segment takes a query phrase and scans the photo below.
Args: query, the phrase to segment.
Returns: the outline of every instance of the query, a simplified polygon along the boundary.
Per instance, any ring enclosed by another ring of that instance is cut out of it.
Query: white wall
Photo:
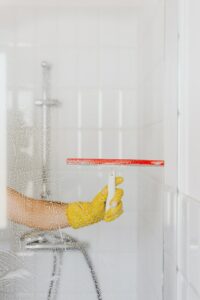
[[[164,159],[164,28],[164,1],[157,1],[156,5],[152,7],[147,7],[141,12],[140,27],[140,42],[139,46],[140,52],[139,99],[139,157],[146,159]],[[138,299],[143,300],[147,299],[149,300],[162,299],[163,252],[163,222],[162,209],[164,169],[148,169],[140,170],[139,175],[139,195],[138,208],[139,212],[138,219]]]
[[[145,50],[141,51],[140,60],[140,123],[139,146],[139,154],[141,157],[158,158],[165,160],[165,166],[164,171],[148,170],[140,172],[139,196],[139,228],[138,232],[139,238],[139,262],[138,267],[139,271],[139,299],[160,299],[171,300],[176,299],[176,245],[177,185],[178,131],[177,127],[178,95],[178,18],[177,1],[166,0],[168,1],[157,1],[157,5],[152,9],[147,9],[143,11],[142,20],[140,48]],[[146,253],[145,248],[148,248],[148,256]],[[143,266],[140,261],[144,261]],[[146,22],[142,22],[144,18]]]
[[[199,72],[200,62],[199,57],[200,45],[200,41],[198,33],[199,24],[199,15],[200,5],[199,1],[192,0],[180,2],[181,17],[180,18],[180,62],[181,66],[180,81],[180,146],[179,153],[180,157],[179,184],[180,189],[179,202],[179,208],[178,237],[179,235],[178,246],[178,300],[200,300],[200,220],[200,195],[199,180],[200,174],[199,145],[199,116],[200,112],[199,99],[200,94],[199,83]]]
[[[178,5],[177,1],[171,0],[167,0],[165,8],[165,87],[165,94],[164,117],[165,121],[164,132],[164,158],[166,163],[165,168],[165,183],[163,203],[163,218],[164,258],[164,291],[164,300],[176,300],[177,298],[176,292],[177,276],[176,270],[177,262],[177,239],[176,241],[177,233],[176,231],[177,227],[177,199],[178,163]]]
[[[34,105],[34,100],[41,97],[42,76],[41,61],[46,60],[52,64],[51,89],[51,96],[59,100],[60,105],[51,109],[50,170],[51,198],[65,201],[82,200],[90,200],[107,181],[108,170],[84,169],[78,170],[65,166],[66,157],[137,157],[137,116],[138,90],[137,76],[138,72],[137,61],[138,50],[137,45],[137,19],[134,9],[106,9],[43,7],[28,8],[19,6],[14,8],[1,8],[0,27],[1,32],[0,47],[6,52],[8,60],[8,120],[9,134],[8,139],[9,151],[8,156],[9,184],[29,195],[40,197],[41,187],[41,109]],[[125,178],[125,213],[119,220],[110,224],[103,223],[77,231],[67,230],[73,235],[84,241],[89,241],[91,253],[105,299],[136,299],[137,209],[136,205],[137,185],[137,171],[133,169],[119,171]],[[79,254],[67,254],[62,266],[64,267],[59,299],[65,299],[67,294],[70,300],[84,298],[88,300],[95,298],[93,286],[84,262]],[[40,300],[46,297],[52,266],[51,254],[24,257],[26,265],[35,277],[30,283],[28,298]],[[13,226],[16,238],[27,228]],[[16,251],[19,251],[18,237],[15,242]],[[19,297],[28,297],[22,289]]]

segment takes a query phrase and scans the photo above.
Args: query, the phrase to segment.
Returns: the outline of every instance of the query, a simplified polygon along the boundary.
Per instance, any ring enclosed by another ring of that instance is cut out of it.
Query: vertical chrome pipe
[[[49,97],[49,83],[50,71],[51,67],[49,63],[45,61],[42,61],[41,65],[43,70],[43,74],[42,93],[42,98],[36,101],[35,104],[41,106],[42,108],[42,188],[41,197],[44,199],[48,199],[50,193],[48,185],[48,181],[49,159],[48,155],[49,131],[49,107],[58,104],[58,101]]]
[[[43,82],[42,97],[43,101],[42,110],[42,189],[41,196],[43,199],[47,199],[50,193],[48,189],[48,180],[47,182],[48,174],[48,146],[48,134],[49,136],[48,127],[48,108],[47,104],[48,100],[48,81],[50,66],[47,62],[43,61],[41,65],[42,65],[43,71]]]

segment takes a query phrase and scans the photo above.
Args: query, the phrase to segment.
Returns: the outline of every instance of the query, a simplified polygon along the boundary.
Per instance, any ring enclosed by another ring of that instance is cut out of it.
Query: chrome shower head
[[[42,61],[41,64],[42,68],[44,68],[48,69],[52,66],[46,61]]]

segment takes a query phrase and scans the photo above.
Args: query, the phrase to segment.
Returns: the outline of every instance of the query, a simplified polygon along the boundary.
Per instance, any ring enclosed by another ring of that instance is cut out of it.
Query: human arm
[[[86,202],[78,202],[66,203],[36,199],[28,197],[10,188],[7,189],[8,213],[8,218],[13,221],[27,226],[44,230],[53,230],[70,226],[74,228],[78,228],[96,223],[102,220],[108,222],[112,221],[121,215],[123,211],[122,202],[123,190],[117,189],[112,201],[114,207],[105,212],[105,206],[108,194],[108,189],[106,185],[94,198],[92,201]],[[123,183],[123,177],[116,177],[116,185]]]
[[[37,199],[32,198],[24,195],[10,188],[7,188],[7,212],[8,218],[14,222],[25,225],[27,226],[44,230],[52,230],[60,228],[69,227],[68,221],[66,217],[66,210],[68,204],[60,202],[54,202]]]

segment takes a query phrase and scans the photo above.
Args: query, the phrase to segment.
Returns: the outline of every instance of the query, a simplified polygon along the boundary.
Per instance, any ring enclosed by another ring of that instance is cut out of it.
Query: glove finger
[[[122,182],[123,184],[124,178],[119,176],[117,178],[116,176],[115,182],[116,186],[120,185]],[[102,195],[107,197],[108,193],[108,186],[106,185],[100,192]]]
[[[124,194],[124,190],[122,189],[117,188],[115,192],[115,194],[113,198],[111,200],[109,204],[114,207],[118,205],[122,198]]]
[[[105,212],[105,215],[111,217],[117,214],[121,211],[123,210],[123,205],[122,201],[120,201],[117,206],[114,207],[109,209],[109,210]]]
[[[123,205],[121,201],[115,208],[112,208],[107,211],[104,216],[104,221],[109,222],[110,222],[118,218],[123,212]]]

